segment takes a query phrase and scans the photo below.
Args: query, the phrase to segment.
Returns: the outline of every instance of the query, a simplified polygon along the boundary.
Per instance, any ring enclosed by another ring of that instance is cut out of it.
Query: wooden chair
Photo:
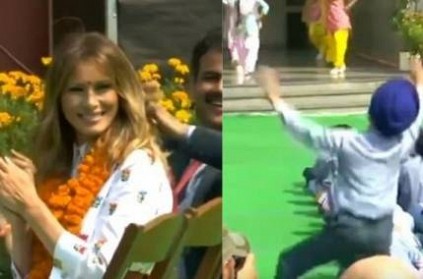
[[[132,224],[128,226],[103,278],[106,279],[147,279],[164,279],[164,273],[169,269],[174,271],[176,269],[169,264],[168,258],[172,255],[172,251],[179,247],[179,242],[183,236],[187,225],[187,218],[182,214],[169,213],[159,217],[153,220],[144,226],[139,226]],[[161,262],[165,262],[165,265],[160,265]]]
[[[222,269],[222,198],[217,198],[196,209],[191,208],[186,212],[188,219],[188,225],[187,234],[185,240],[185,246],[190,247],[208,247],[202,261],[196,274],[195,279],[216,279],[221,275]]]
[[[189,247],[208,247],[194,279],[213,279],[217,278],[221,275],[222,263],[222,198],[217,198],[195,209],[194,208],[188,209],[185,213],[188,219],[188,226],[177,247],[173,252],[173,255],[167,259],[169,265],[174,266],[178,264],[181,259],[184,248]],[[163,278],[164,279],[175,279],[175,273],[168,270]]]

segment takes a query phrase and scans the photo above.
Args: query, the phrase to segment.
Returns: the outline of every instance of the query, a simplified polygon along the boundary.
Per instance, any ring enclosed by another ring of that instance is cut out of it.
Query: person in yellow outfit
[[[328,47],[326,55],[326,62],[333,63],[334,67],[330,72],[332,76],[336,77],[345,75],[346,67],[345,58],[348,46],[348,41],[351,28],[352,28],[350,18],[348,12],[358,0],[325,0],[325,18],[326,16],[325,24],[327,32],[327,45]]]
[[[313,46],[317,49],[318,53],[316,60],[322,60],[325,58],[326,44],[326,31],[324,23],[322,0],[306,0],[302,12],[302,21],[307,25],[308,31],[308,35],[309,39]]]

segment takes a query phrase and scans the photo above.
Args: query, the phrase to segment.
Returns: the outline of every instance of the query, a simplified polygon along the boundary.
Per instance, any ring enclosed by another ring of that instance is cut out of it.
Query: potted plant
[[[408,63],[410,56],[417,55],[421,55],[423,52],[423,11],[419,7],[419,0],[401,0],[398,8],[394,15],[393,19],[393,23],[396,30],[400,32],[405,47],[405,51],[400,52],[400,70],[408,70],[409,66]]]

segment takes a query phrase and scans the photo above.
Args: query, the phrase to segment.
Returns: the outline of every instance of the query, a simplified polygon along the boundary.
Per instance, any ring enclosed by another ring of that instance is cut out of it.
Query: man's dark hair
[[[200,63],[200,59],[207,53],[212,50],[222,51],[222,31],[220,26],[211,30],[196,44],[193,50],[192,54],[191,65],[191,70],[192,76],[195,81],[198,77]]]

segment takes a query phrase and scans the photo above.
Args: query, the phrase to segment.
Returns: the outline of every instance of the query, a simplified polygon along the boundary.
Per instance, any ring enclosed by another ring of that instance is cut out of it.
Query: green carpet
[[[315,156],[313,152],[294,140],[285,132],[278,116],[224,116],[224,224],[231,229],[243,233],[249,238],[253,250],[256,255],[260,279],[268,279],[273,278],[279,252],[283,249],[292,245],[319,230],[322,223],[313,200],[304,190],[304,183],[302,177],[302,172],[305,167],[312,164]],[[313,118],[318,122],[327,125],[344,123],[361,130],[365,129],[367,125],[367,118],[361,114],[351,116],[322,116]],[[317,279],[334,278],[338,268],[332,264],[316,268],[303,277]]]

